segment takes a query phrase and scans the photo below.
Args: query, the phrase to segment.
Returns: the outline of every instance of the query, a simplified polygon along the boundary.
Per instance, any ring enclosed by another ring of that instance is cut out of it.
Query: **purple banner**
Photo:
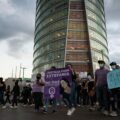
[[[72,78],[70,69],[65,68],[61,68],[59,69],[51,70],[47,70],[45,73],[45,86],[44,93],[44,97],[47,99],[59,98],[60,96],[60,82],[62,79],[63,78],[64,78],[70,82],[71,84]]]

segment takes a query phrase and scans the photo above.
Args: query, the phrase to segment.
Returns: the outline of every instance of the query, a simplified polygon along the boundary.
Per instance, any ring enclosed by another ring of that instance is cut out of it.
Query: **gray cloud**
[[[8,55],[18,58],[18,56],[21,56],[21,53],[25,52],[24,45],[25,45],[30,42],[33,41],[34,35],[34,29],[35,11],[35,1],[37,0],[8,0],[10,1],[14,11],[13,14],[8,14],[3,12],[3,15],[1,12],[0,17],[0,41],[6,41],[8,45]],[[120,0],[104,0],[105,2],[106,19],[107,27],[108,39],[110,54],[110,60],[113,61],[113,60],[118,62],[119,64],[120,62],[120,57],[119,59],[120,53],[117,51],[119,50],[120,42],[119,37],[120,39],[120,22],[119,24],[120,18],[119,12],[120,10]],[[23,36],[21,39],[21,35]]]
[[[0,40],[2,40],[10,37],[15,36],[20,33],[30,34],[28,35],[33,36],[33,32],[34,28],[33,30],[33,25],[27,24],[27,21],[23,21],[20,17],[21,16],[13,15],[15,16],[10,16],[9,18],[9,16],[5,18],[0,17],[0,24],[1,22],[0,29]]]
[[[35,7],[35,1],[37,0],[12,0],[13,5],[14,5],[22,9],[26,9],[33,12],[33,9],[30,9],[33,8],[34,5]]]
[[[115,61],[120,64],[120,56],[119,58],[120,54],[119,50],[120,46],[120,24],[119,20],[120,22],[120,17],[119,13],[120,9],[120,0],[104,0],[105,2],[106,19],[107,27],[108,42],[109,44],[109,53],[110,61]]]
[[[110,56],[110,60],[113,61],[118,62],[116,63],[120,64],[120,52],[114,52],[116,53],[111,53]]]
[[[26,52],[24,49],[24,45],[29,44],[31,42],[33,42],[34,36],[34,29],[35,11],[35,0],[9,0],[9,1],[6,6],[10,6],[8,7],[13,9],[12,10],[9,14],[9,10],[5,10],[5,12],[0,12],[0,41],[6,41],[7,45],[8,45],[8,49],[7,54],[10,56],[17,58]],[[22,52],[23,50],[24,52],[24,53]]]
[[[25,46],[29,45],[29,44],[31,41],[31,37],[29,36],[24,35],[26,34],[20,34],[18,37],[14,38],[10,38],[7,43],[8,47],[7,55],[8,54],[10,56],[14,57],[18,59],[23,57],[24,55],[25,54],[26,54],[28,50],[24,48],[26,47]]]

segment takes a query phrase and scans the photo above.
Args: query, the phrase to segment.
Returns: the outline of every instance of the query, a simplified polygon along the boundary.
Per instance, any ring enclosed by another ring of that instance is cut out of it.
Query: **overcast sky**
[[[35,1],[37,0],[0,0],[0,76],[7,77],[11,77],[12,75],[12,68],[15,77],[15,68],[17,65],[17,76],[19,76],[19,68],[21,62],[22,66],[27,68],[25,71],[25,76],[30,78],[32,69],[33,53],[33,48],[34,34],[35,6]],[[120,12],[119,14],[120,8],[120,0],[104,0],[105,2],[106,17],[107,25],[107,30],[109,47],[109,51],[110,61],[115,61],[120,64],[120,54],[119,50],[120,42]]]

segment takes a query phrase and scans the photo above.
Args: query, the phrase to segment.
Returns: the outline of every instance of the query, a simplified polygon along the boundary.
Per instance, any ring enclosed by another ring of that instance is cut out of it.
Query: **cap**
[[[118,65],[117,64],[116,62],[112,62],[111,61],[110,66],[114,65]]]
[[[106,63],[102,60],[99,60],[98,63],[100,64],[104,64]]]

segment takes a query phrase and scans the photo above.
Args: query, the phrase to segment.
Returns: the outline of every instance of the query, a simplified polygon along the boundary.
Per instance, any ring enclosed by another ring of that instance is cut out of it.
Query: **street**
[[[33,108],[31,107],[20,107],[20,105],[18,109],[13,109],[7,108],[9,109],[4,109],[0,108],[0,120],[113,120],[114,117],[114,120],[120,120],[120,116],[116,117],[105,116],[99,112],[96,111],[92,112],[87,109],[89,108],[81,107],[77,108],[77,109],[72,116],[67,116],[66,113],[67,109],[65,108],[62,109],[55,113],[52,113],[51,110],[46,114],[39,112],[41,113],[35,113]]]

